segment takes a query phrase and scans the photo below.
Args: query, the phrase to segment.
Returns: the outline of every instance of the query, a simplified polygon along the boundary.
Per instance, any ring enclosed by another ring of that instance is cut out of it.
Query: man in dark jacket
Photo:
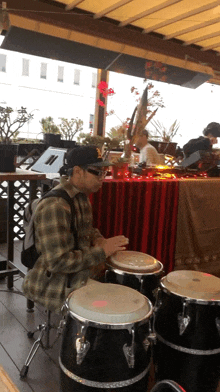
[[[212,150],[212,146],[218,142],[217,138],[220,137],[220,124],[215,122],[211,122],[207,126],[203,131],[204,136],[201,136],[195,139],[192,139],[187,143],[183,146],[183,151],[186,158],[190,156],[193,153],[197,151],[210,151]]]

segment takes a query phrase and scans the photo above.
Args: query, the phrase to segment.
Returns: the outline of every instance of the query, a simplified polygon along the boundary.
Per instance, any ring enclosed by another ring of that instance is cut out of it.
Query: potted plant
[[[61,141],[60,143],[61,135],[60,130],[58,126],[56,125],[55,124],[53,118],[50,116],[43,118],[40,121],[42,133],[44,134],[44,141],[48,146],[59,147],[60,147]]]
[[[175,156],[176,149],[177,143],[173,142],[173,138],[177,135],[180,125],[177,121],[177,118],[171,125],[168,129],[165,125],[158,121],[152,121],[152,126],[153,124],[154,130],[150,132],[151,138],[150,143],[157,149],[159,153],[163,153],[169,154],[173,156]]]
[[[26,122],[33,118],[33,114],[27,112],[26,108],[22,107],[16,111],[10,107],[0,107],[0,172],[11,172],[15,171],[16,165],[16,157],[18,154],[18,144],[12,142],[17,142],[17,137],[19,133],[20,128],[23,127]]]
[[[59,127],[63,141],[62,139],[62,146],[65,148],[74,148],[76,144],[76,140],[75,142],[73,139],[75,135],[83,130],[83,122],[81,119],[77,118],[71,118],[71,120],[69,120],[65,118],[59,118],[61,119],[61,123],[59,126]]]

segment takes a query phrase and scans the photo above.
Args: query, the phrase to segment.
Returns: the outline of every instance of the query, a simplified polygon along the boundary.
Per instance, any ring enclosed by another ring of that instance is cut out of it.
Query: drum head
[[[80,319],[81,318],[95,323],[102,324],[132,324],[140,321],[144,319],[149,318],[152,313],[152,306],[150,301],[146,297],[135,290],[125,286],[114,284],[95,282],[95,283],[84,286],[70,294],[67,301],[70,312],[74,316]]]
[[[170,273],[161,280],[162,284],[167,290],[175,294],[189,298],[204,301],[220,301],[220,279],[212,275],[205,273],[197,271],[185,270],[179,271],[174,271]]]
[[[120,268],[121,269],[136,272],[150,273],[158,271],[161,269],[161,263],[153,257],[144,253],[135,251],[118,251],[115,255],[111,256],[110,260],[113,265]]]

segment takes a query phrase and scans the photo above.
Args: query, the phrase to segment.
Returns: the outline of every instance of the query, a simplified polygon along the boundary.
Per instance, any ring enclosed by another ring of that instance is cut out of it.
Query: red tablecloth
[[[93,207],[94,223],[94,227],[97,227],[106,238],[121,234],[129,238],[129,245],[128,249],[143,252],[151,255],[163,263],[166,274],[173,270],[175,250],[178,201],[178,180],[134,180],[130,181],[114,180],[105,180],[102,189],[97,193],[92,195],[90,199]]]

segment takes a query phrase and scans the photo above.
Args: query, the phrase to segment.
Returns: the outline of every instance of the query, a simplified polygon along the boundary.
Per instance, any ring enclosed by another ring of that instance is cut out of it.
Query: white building
[[[37,138],[42,139],[41,128],[39,121],[45,117],[51,116],[54,120],[55,124],[59,124],[62,117],[69,119],[78,117],[83,120],[83,132],[88,132],[92,128],[94,116],[96,91],[97,70],[95,69],[74,64],[65,63],[60,61],[43,58],[0,49],[0,82],[1,90],[0,105],[12,107],[15,110],[20,108],[21,106],[26,107],[28,112],[33,112],[34,118],[22,127],[18,137],[31,138]]]

